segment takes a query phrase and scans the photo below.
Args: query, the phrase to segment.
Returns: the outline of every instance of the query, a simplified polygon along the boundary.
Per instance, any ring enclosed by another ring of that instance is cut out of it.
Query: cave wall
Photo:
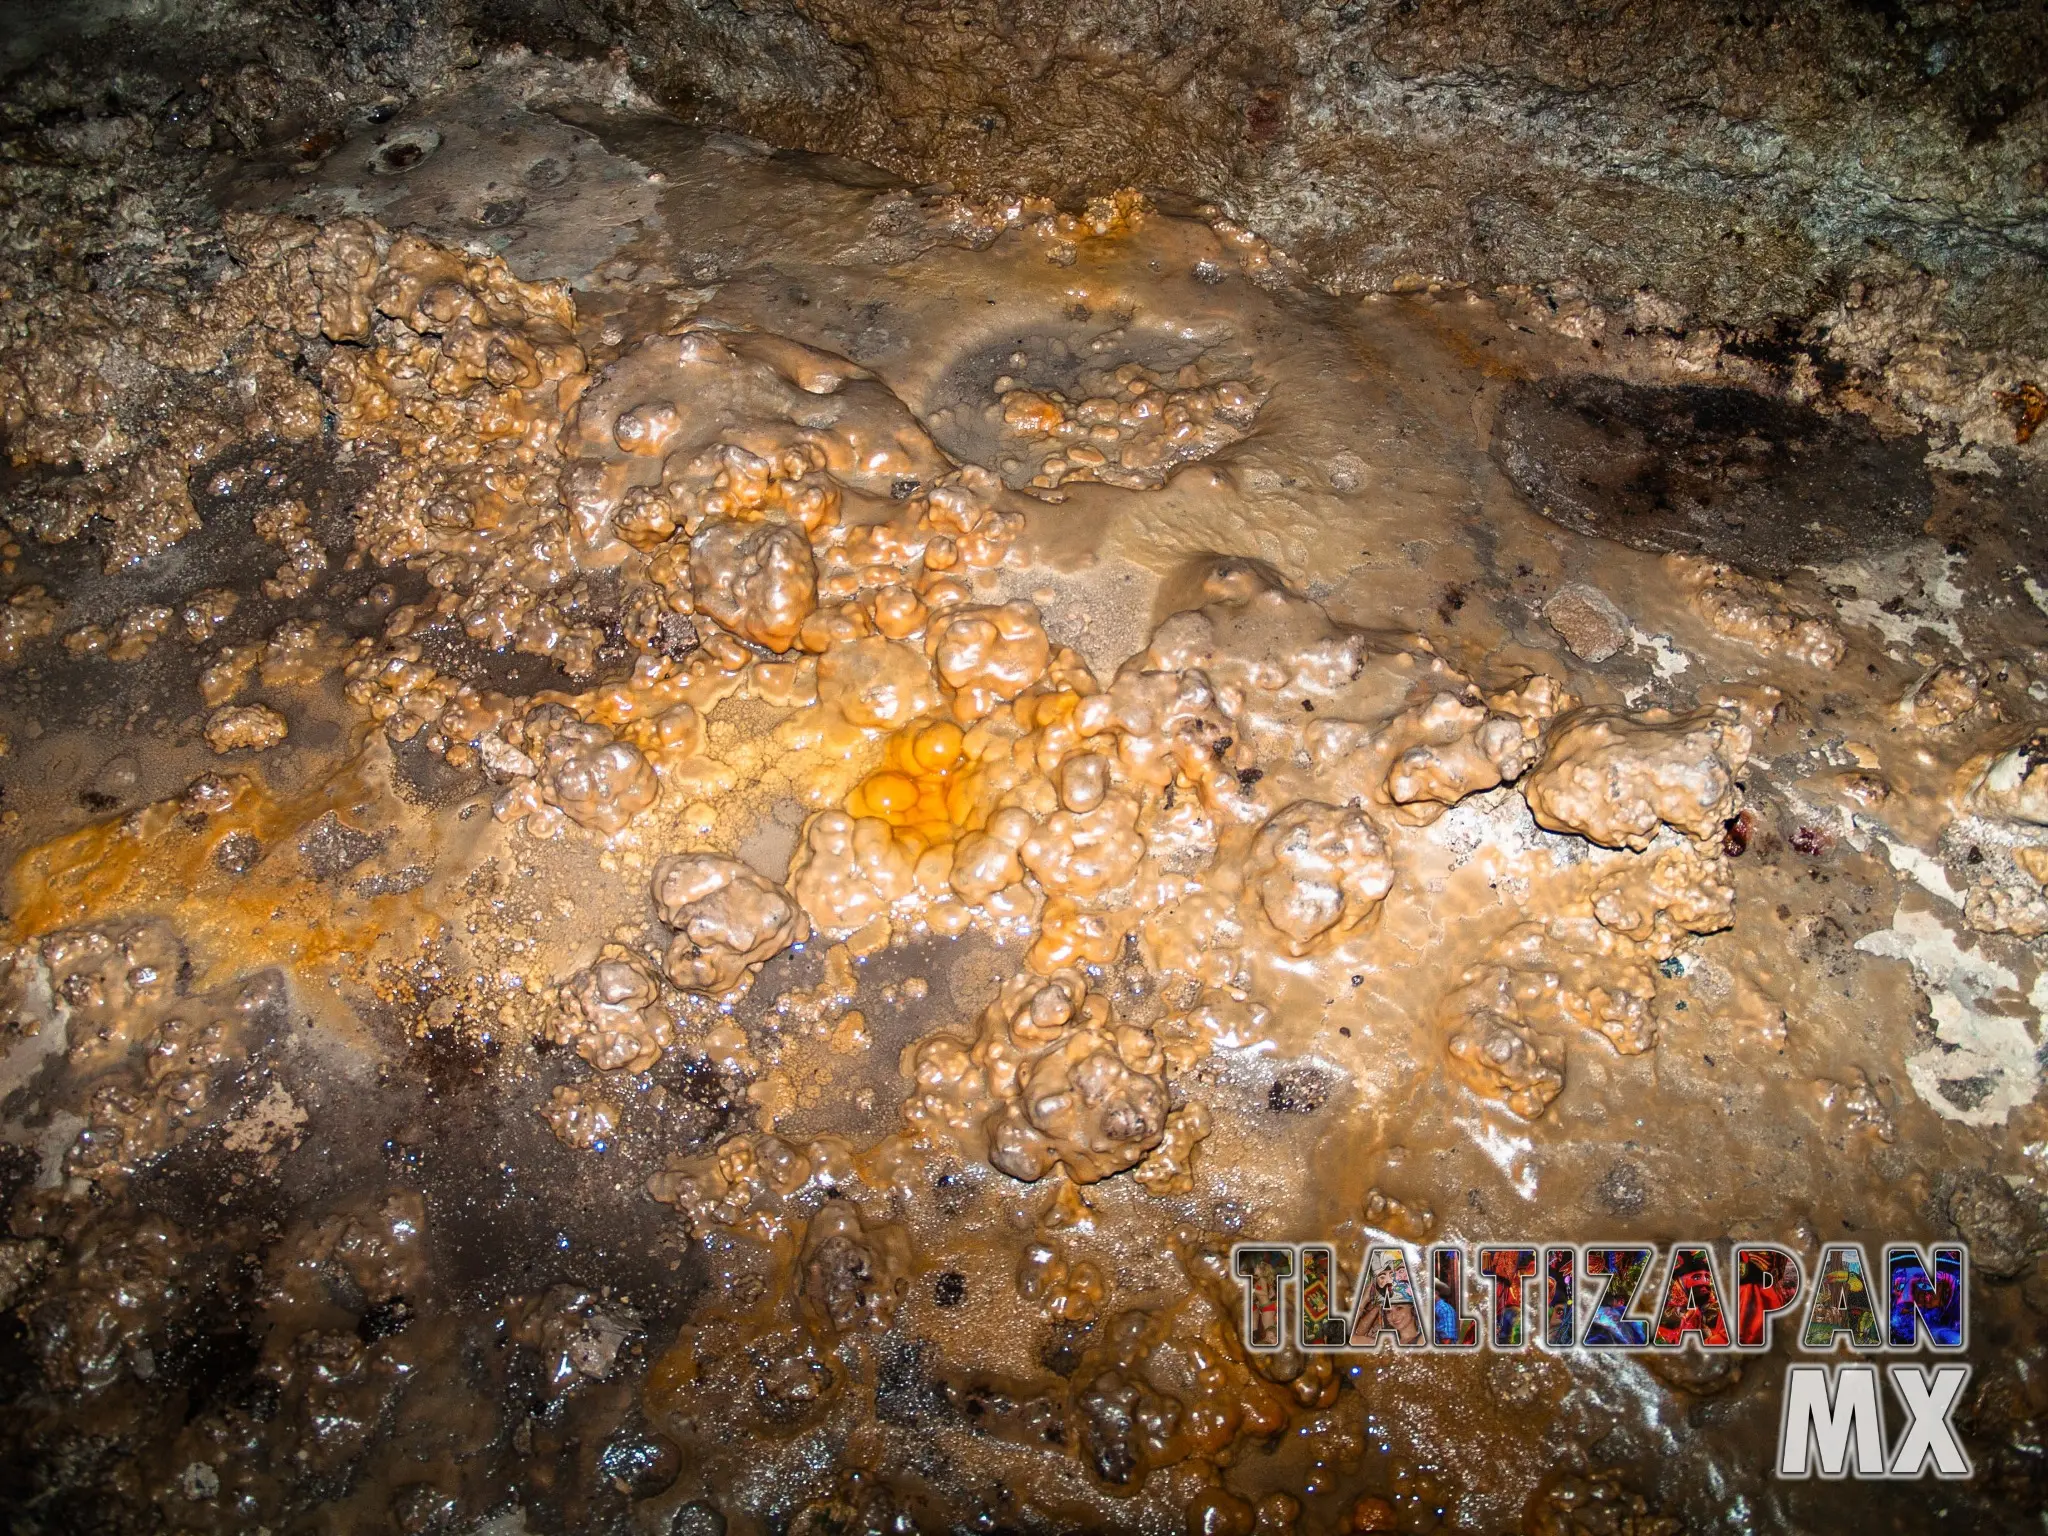
[[[365,0],[249,6],[210,0],[100,0],[56,6],[3,0],[0,55],[17,109],[63,69],[84,81],[59,103],[91,102],[98,78],[204,79],[235,135],[212,149],[247,154],[259,141],[317,137],[381,97],[414,95],[499,47],[615,61],[670,110],[786,146],[870,160],[921,184],[1069,195],[1132,184],[1207,201],[1274,242],[1333,291],[1370,291],[1427,278],[1578,294],[1644,326],[1734,328],[1756,345],[1831,343],[1857,367],[1881,375],[1909,342],[1930,343],[2010,396],[2048,355],[2048,10],[2039,0],[1646,0],[1598,5],[1538,0],[963,0],[948,4],[879,4],[869,0]]]
[[[740,5],[663,0],[539,0],[471,9],[478,37],[548,47],[620,48],[640,83],[673,108],[784,144],[869,159],[911,178],[980,190],[1098,191],[1124,183],[1169,188],[1216,202],[1341,290],[1382,289],[1414,275],[1485,284],[1574,284],[1609,303],[1649,288],[1697,320],[1762,329],[1814,314],[1867,286],[1934,279],[1936,320],[1987,348],[2048,346],[2048,6],[2021,3],[1907,4],[1884,0],[1574,3],[1564,0],[1155,0],[966,0],[924,6],[805,0]]]

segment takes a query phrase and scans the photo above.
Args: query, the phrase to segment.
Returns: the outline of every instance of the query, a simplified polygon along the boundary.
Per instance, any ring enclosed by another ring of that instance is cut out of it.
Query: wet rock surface
[[[0,1503],[22,1531],[1622,1530],[1745,1529],[2033,1529],[2039,1467],[2047,810],[2039,302],[2022,282],[2043,192],[2032,13],[1810,8],[1762,19],[1663,15],[1656,57],[1601,17],[1370,6],[1272,13],[1209,1],[1174,16],[640,8],[36,14],[8,31],[0,106],[0,854]],[[1450,1241],[1696,1238],[1968,1240],[1979,1260],[1968,1485],[1770,1484],[1779,1356],[1722,1364],[1246,1350],[1233,1243]]]

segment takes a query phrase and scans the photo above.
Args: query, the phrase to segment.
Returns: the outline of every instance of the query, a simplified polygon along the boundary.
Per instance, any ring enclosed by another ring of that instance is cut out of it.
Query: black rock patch
[[[1886,438],[1858,417],[1834,417],[1753,391],[1723,386],[1640,386],[1602,377],[1518,384],[1503,399],[1493,439],[1493,457],[1507,476],[1542,515],[1580,533],[1613,539],[1641,550],[1702,554],[1779,576],[1798,565],[1884,551],[1918,538],[1933,506],[1923,438]]]

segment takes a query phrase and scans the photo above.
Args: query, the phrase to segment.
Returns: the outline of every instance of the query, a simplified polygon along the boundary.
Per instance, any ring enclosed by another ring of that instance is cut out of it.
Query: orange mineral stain
[[[168,918],[188,940],[199,986],[267,965],[364,981],[373,956],[408,947],[437,926],[414,892],[369,895],[350,884],[316,880],[296,856],[301,839],[325,816],[361,802],[367,788],[353,764],[305,796],[281,801],[249,775],[209,781],[220,789],[207,810],[193,810],[193,795],[160,801],[134,812],[94,823],[26,850],[10,871],[16,906],[6,936],[16,944],[111,916],[149,913]],[[231,873],[219,862],[225,845],[250,838],[265,854],[243,873]]]

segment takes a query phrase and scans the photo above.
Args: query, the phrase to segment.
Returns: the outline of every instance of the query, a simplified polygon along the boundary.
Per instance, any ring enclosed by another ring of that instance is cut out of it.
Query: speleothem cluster
[[[91,437],[110,408],[83,340],[25,371],[7,442],[25,474],[92,457],[18,529],[60,543],[99,518],[112,565],[144,565],[205,525],[160,479],[187,464],[211,495],[252,498],[259,581],[153,594],[85,624],[44,581],[20,581],[0,608],[0,662],[128,669],[189,657],[192,713],[220,771],[25,853],[7,974],[22,1040],[62,1025],[68,1077],[42,1108],[57,1173],[22,1193],[0,1267],[43,1384],[89,1405],[139,1401],[203,1295],[233,1291],[256,1347],[250,1401],[206,1407],[141,1476],[195,1528],[284,1521],[314,1474],[406,1531],[473,1528],[499,1495],[457,1438],[556,1467],[583,1512],[698,1532],[752,1515],[801,1530],[909,1528],[919,1486],[980,1500],[986,1524],[1083,1528],[1129,1497],[1213,1531],[1424,1528],[1451,1495],[1419,1464],[1380,1492],[1352,1492],[1370,1438],[1358,1359],[1245,1349],[1229,1250],[1314,1173],[1300,1128],[1356,1118],[1339,1235],[1417,1240],[1502,1216],[1415,1171],[1449,1119],[1525,1200],[1550,1173],[1532,1147],[1633,1145],[1623,1073],[1785,1051],[1798,999],[1726,941],[1753,870],[1783,823],[1810,885],[1843,845],[1944,889],[1970,933],[2014,946],[2048,935],[2048,747],[2023,723],[2026,665],[1931,651],[1873,707],[1886,608],[1870,574],[1762,573],[1705,553],[1666,552],[1629,577],[1507,562],[1483,644],[1456,628],[1476,583],[1430,579],[1435,625],[1376,623],[1268,526],[1211,516],[1219,501],[1290,485],[1244,457],[1302,401],[1259,372],[1109,358],[1068,390],[1005,373],[957,411],[996,424],[994,463],[965,462],[877,371],[770,329],[519,278],[508,261],[369,222],[234,215],[233,268],[203,303],[160,321],[157,368],[205,375],[186,426]],[[252,1273],[230,1275],[190,1213],[123,1228],[104,1213],[180,1147],[263,1180],[347,1106],[290,1091],[294,1010],[308,990],[360,997],[419,1054],[429,1094],[376,1149],[379,1192],[284,1221]],[[1921,1075],[1978,1120],[2022,1110],[2029,1058],[1989,1031],[2020,976],[1905,911],[1853,940],[1943,996]],[[1048,528],[1113,494],[1195,527],[1151,611],[1112,646],[1076,623]],[[1074,214],[932,196],[914,233],[967,252],[1027,241],[1035,266],[1069,275],[1155,217],[1132,195]],[[494,1242],[408,1192],[432,1125],[475,1133],[474,1186],[591,1270],[575,1285],[488,1272]],[[1612,1472],[1572,1464],[1532,1495],[1526,1530],[1668,1529]],[[1845,1063],[1805,1111],[1842,1145],[1895,1145],[1902,1089]],[[1950,1226],[2004,1238],[2012,1276],[2031,1263],[2035,1216],[2012,1188],[1975,1181],[1929,1189]],[[1566,1368],[1534,1356],[1473,1386],[1504,1421],[1564,1396]],[[442,1242],[463,1247],[483,1323],[419,1322]],[[315,442],[348,470],[344,539],[287,456]],[[583,1201],[660,1223],[661,1242],[625,1254],[571,1221]],[[827,1444],[846,1464],[785,1499],[749,1463],[791,1466]],[[488,1091],[537,1139],[504,1157],[467,1116]],[[1635,1163],[1617,1160],[1590,1193],[1618,1221],[1646,1207]],[[1777,921],[1834,966],[1852,941],[1788,899]],[[950,1462],[894,1469],[895,1432],[955,1436]],[[1203,225],[1202,288],[1255,240]],[[1361,555],[1431,573],[1451,559],[1422,538]],[[1682,629],[1723,660],[1676,697]],[[1331,494],[1382,494],[1336,450]],[[1280,1469],[1255,1498],[1229,1486],[1269,1450]],[[407,1464],[404,1414],[448,1434]],[[1796,789],[1753,787],[1773,756],[1796,763]]]

